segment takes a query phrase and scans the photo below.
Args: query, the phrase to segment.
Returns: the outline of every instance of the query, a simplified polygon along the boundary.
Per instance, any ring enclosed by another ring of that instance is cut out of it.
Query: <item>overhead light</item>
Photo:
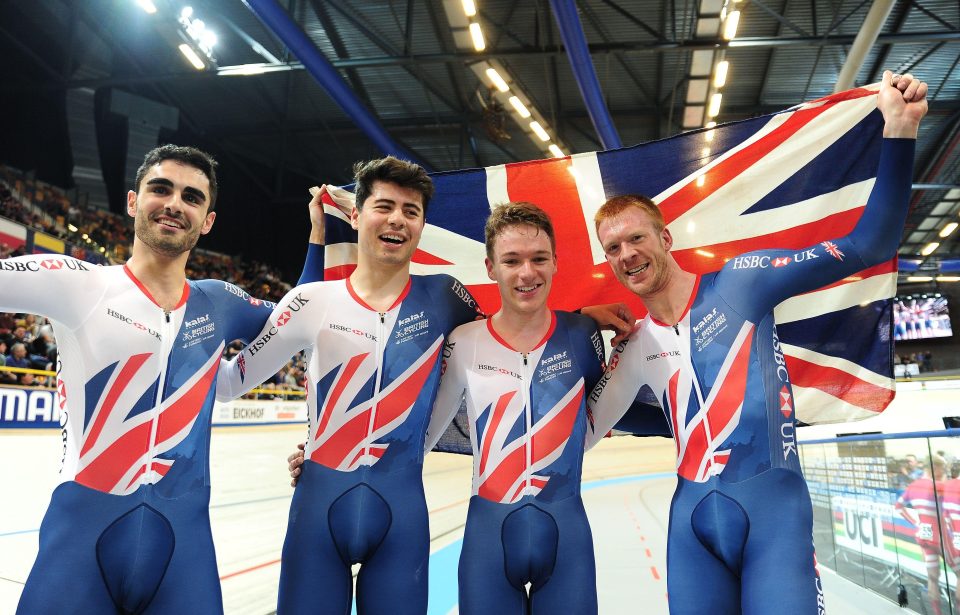
[[[723,38],[727,40],[731,40],[735,38],[740,17],[740,11],[731,11],[724,22]]]
[[[181,11],[180,15],[181,19],[190,19],[193,14],[193,10],[191,6],[185,6]]]
[[[530,112],[520,99],[516,96],[511,96],[508,100],[522,118],[527,118],[531,116]]]
[[[473,22],[468,26],[473,43],[475,51],[483,51],[485,48],[485,43],[483,34],[479,23]]]
[[[74,233],[78,231],[78,228],[74,225],[72,223],[67,225],[67,227],[69,231]]]
[[[699,249],[695,250],[695,252],[699,255],[710,258],[714,258],[715,254],[705,250]]]
[[[157,8],[151,0],[136,0],[137,5],[141,7],[146,13],[150,14],[154,14],[157,12]]]
[[[555,144],[550,144],[548,148],[552,155],[556,158],[562,158],[566,156],[561,149]]]
[[[536,121],[532,121],[529,125],[530,129],[543,141],[549,141],[550,137],[544,128]]]
[[[934,252],[940,245],[938,242],[931,242],[924,247],[921,251],[920,254],[924,256],[927,256]]]
[[[713,86],[717,88],[724,87],[727,76],[729,67],[729,62],[725,60],[718,63],[715,69]]]
[[[505,80],[501,76],[495,68],[489,68],[485,71],[488,77],[492,82],[495,87],[501,92],[505,92],[509,91],[509,87]]]
[[[908,276],[907,279],[908,282],[929,282],[934,279],[930,276]]]
[[[205,64],[194,50],[188,44],[182,43],[178,48],[185,57],[197,70],[201,70],[205,69]]]
[[[467,17],[473,17],[477,14],[476,5],[474,0],[462,0],[462,4],[464,12]]]
[[[722,99],[722,93],[716,91],[711,97],[708,109],[707,114],[710,118],[717,116],[719,112]]]
[[[937,282],[960,282],[960,276],[938,276],[936,279]]]
[[[944,238],[948,237],[951,234],[956,230],[958,226],[958,222],[951,222],[946,225],[939,233],[939,237]]]
[[[251,63],[253,64],[248,64],[217,68],[217,74],[221,76],[232,76],[241,75],[246,76],[263,74],[269,71],[268,65],[261,63]]]
[[[705,134],[705,139],[708,143],[713,141],[715,134],[714,136],[715,130],[708,130]],[[716,121],[711,121],[706,123],[705,128],[712,128],[716,126]]]

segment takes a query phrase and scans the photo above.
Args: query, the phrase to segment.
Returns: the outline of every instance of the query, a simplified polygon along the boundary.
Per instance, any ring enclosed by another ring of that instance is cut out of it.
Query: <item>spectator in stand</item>
[[[46,358],[51,349],[55,349],[55,342],[52,329],[47,325],[41,327],[37,335],[30,344],[29,350],[31,354]]]
[[[13,344],[20,343],[26,345],[32,341],[32,337],[30,337],[25,326],[19,325],[14,328],[13,333]]]
[[[26,368],[30,368],[31,366],[29,358],[27,356],[27,350],[25,344],[17,342],[11,346],[10,353],[6,358],[6,367]]]

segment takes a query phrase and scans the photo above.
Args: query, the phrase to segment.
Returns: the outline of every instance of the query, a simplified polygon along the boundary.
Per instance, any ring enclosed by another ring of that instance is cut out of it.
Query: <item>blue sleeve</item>
[[[447,291],[442,299],[449,309],[450,319],[448,333],[458,326],[476,320],[484,315],[478,303],[466,287],[457,279],[447,275],[441,275]]]
[[[218,312],[222,317],[221,321],[225,331],[223,338],[226,344],[238,339],[247,344],[253,339],[263,326],[276,304],[255,298],[239,287],[227,282],[216,280],[205,280],[198,283],[217,305]]]
[[[571,313],[566,316],[573,320],[570,329],[570,343],[575,353],[578,363],[582,368],[585,390],[588,394],[593,389],[602,376],[606,363],[604,343],[599,330],[593,320],[587,317]]]
[[[297,283],[297,286],[307,283],[324,280],[325,266],[325,246],[319,244],[309,243],[307,254],[302,273]]]
[[[799,249],[774,249],[749,252],[731,259],[718,273],[715,280],[716,288],[726,302],[744,318],[756,322],[785,299],[835,282],[847,276],[887,261],[896,255],[907,213],[912,180],[915,140],[885,138],[882,145],[876,180],[864,211],[855,228],[846,236]]]

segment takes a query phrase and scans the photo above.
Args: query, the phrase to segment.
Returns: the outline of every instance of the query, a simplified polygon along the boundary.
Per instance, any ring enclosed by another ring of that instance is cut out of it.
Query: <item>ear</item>
[[[216,216],[216,212],[211,212],[207,214],[200,232],[203,235],[209,233],[213,225]]]
[[[350,221],[351,225],[354,230],[358,230],[358,222],[359,210],[355,207],[351,212],[350,217]]]
[[[672,247],[673,242],[672,235],[669,230],[666,226],[660,233],[660,237],[665,249],[665,250],[669,251]]]
[[[127,212],[130,217],[135,217],[136,213],[137,205],[137,193],[131,190],[127,194]]]
[[[556,253],[554,252],[552,257],[553,261],[553,274],[556,274],[558,271],[558,259]]]
[[[484,261],[487,271],[488,276],[491,281],[497,281],[493,273],[493,264],[491,260],[487,257]]]

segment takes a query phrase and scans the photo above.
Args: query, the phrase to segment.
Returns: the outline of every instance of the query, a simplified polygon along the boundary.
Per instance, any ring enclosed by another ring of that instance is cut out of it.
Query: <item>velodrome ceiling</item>
[[[147,14],[143,0],[36,0],[0,3],[0,65],[6,121],[0,126],[10,137],[0,156],[56,180],[70,164],[63,153],[71,127],[58,114],[58,100],[70,91],[123,92],[177,109],[177,126],[164,129],[160,136],[207,147],[222,161],[227,205],[220,214],[228,230],[218,242],[241,242],[254,257],[258,248],[300,243],[300,235],[263,238],[264,225],[300,215],[306,187],[323,180],[345,184],[354,160],[378,156],[381,150],[243,1],[237,0],[151,0],[158,12]],[[935,272],[940,258],[960,258],[959,232],[942,239],[936,234],[960,213],[960,154],[960,8],[955,0],[893,0],[875,43],[858,62],[848,62],[857,32],[871,29],[871,2],[862,0],[662,0],[578,0],[576,6],[614,129],[625,146],[682,132],[693,116],[709,120],[689,102],[716,90],[695,78],[705,50],[730,64],[716,121],[725,122],[770,112],[832,92],[845,65],[853,67],[853,85],[878,81],[884,68],[917,74],[930,83],[931,112],[923,127],[914,178],[916,186],[901,255],[923,259],[922,268]],[[394,141],[436,170],[481,166],[545,157],[542,145],[513,120],[513,109],[484,76],[486,67],[501,70],[565,154],[603,149],[573,74],[549,0],[475,0],[477,15],[466,17],[460,0],[281,0],[282,6],[319,53],[331,63],[349,92]],[[177,49],[176,22],[186,5],[216,35],[215,66],[196,71]],[[739,25],[731,41],[724,38],[722,17],[739,10]],[[476,52],[467,25],[482,27],[485,49]],[[21,135],[23,124],[42,127],[35,143]],[[915,256],[931,240],[942,244],[930,257]],[[101,148],[110,136],[99,134]]]

